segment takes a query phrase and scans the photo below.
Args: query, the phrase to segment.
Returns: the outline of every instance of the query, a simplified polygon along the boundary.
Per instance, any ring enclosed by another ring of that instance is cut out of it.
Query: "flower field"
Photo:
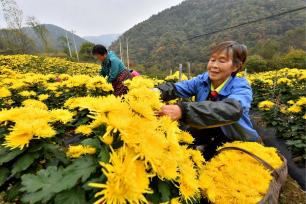
[[[248,75],[247,78],[251,84],[254,92],[253,110],[261,113],[267,124],[269,126],[276,128],[278,136],[285,140],[297,161],[301,166],[305,166],[306,154],[306,134],[305,136],[306,129],[305,125],[306,119],[306,69],[291,69],[285,68],[280,70]]]
[[[33,203],[53,203],[57,204],[70,203],[197,203],[204,197],[215,203],[224,203],[227,199],[243,203],[258,203],[267,192],[272,177],[270,172],[254,160],[235,152],[227,152],[205,163],[200,151],[188,147],[194,141],[190,134],[179,129],[179,125],[168,118],[155,115],[163,104],[159,97],[159,93],[151,89],[164,81],[142,77],[138,77],[126,82],[130,92],[123,97],[114,97],[112,87],[103,77],[97,76],[99,65],[70,62],[62,59],[24,55],[0,56],[0,187],[6,192],[5,199],[11,202]],[[294,153],[302,156],[301,163],[305,160],[305,145],[306,139],[303,133],[305,121],[305,88],[306,74],[305,70],[291,69],[283,69],[278,71],[262,73],[247,76],[254,89],[254,109],[261,112],[269,124],[277,128]],[[282,163],[275,148],[266,148],[256,143],[245,143],[237,142],[226,146],[237,146],[251,151],[267,161],[275,168],[280,167]],[[257,169],[255,174],[250,175],[238,174],[246,169]],[[170,82],[178,79],[178,73],[165,79]],[[250,191],[248,182],[250,178],[256,187]],[[229,186],[223,188],[224,183]],[[225,178],[224,175],[233,175]],[[240,165],[227,165],[236,163]]]
[[[50,73],[58,74],[63,73],[73,75],[79,74],[96,75],[100,67],[99,65],[90,63],[78,63],[72,62],[62,58],[50,57],[30,55],[0,55],[0,66],[6,66],[16,71],[23,73],[33,72],[36,73]]]

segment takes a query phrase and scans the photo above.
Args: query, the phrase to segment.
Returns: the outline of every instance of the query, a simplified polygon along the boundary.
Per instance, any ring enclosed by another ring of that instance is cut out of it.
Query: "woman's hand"
[[[167,115],[168,116],[174,121],[181,119],[182,115],[182,111],[180,107],[177,105],[166,105],[162,107],[160,112],[159,113],[160,117],[161,116]]]

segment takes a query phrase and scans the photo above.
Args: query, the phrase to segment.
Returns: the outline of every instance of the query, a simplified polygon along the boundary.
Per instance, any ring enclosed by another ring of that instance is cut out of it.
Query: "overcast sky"
[[[165,9],[178,4],[184,0],[16,0],[17,4],[23,11],[25,16],[34,16],[42,23],[54,24],[69,30],[74,29],[79,36],[91,35],[95,35],[117,33],[122,33],[136,24]],[[1,28],[4,25],[2,12],[1,11],[0,22]]]

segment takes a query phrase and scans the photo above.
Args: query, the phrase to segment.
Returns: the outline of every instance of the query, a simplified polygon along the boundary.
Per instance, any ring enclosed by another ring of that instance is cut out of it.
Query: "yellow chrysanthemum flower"
[[[306,97],[303,97],[299,98],[299,99],[296,103],[296,105],[301,106],[305,106],[306,104]]]
[[[112,131],[116,132],[117,130],[110,126],[108,126],[107,129],[106,133],[100,138],[102,142],[103,142],[108,145],[111,145],[113,142],[113,137],[111,133]]]
[[[166,77],[165,79],[166,81],[179,80],[179,71],[176,71],[175,73],[171,75]],[[184,80],[188,80],[188,77],[184,74],[182,74],[181,79]]]
[[[12,130],[11,128],[11,133],[5,137],[5,141],[4,146],[9,147],[12,149],[17,148],[23,149],[23,148],[28,146],[30,141],[33,137],[33,133],[32,126],[24,124],[17,125],[16,124]]]
[[[193,138],[192,135],[190,133],[183,131],[178,135],[178,139],[182,142],[189,144],[192,144],[194,140],[194,136]]]
[[[280,112],[284,114],[287,114],[288,113],[287,109],[288,108],[284,106],[280,108]]]
[[[28,99],[24,101],[23,100],[22,105],[26,107],[38,108],[44,110],[48,110],[48,109],[47,105],[40,101],[32,99]]]
[[[287,78],[282,78],[284,77],[280,78],[277,80],[277,85],[282,85],[282,84],[290,86],[292,85],[292,80],[291,80]]]
[[[53,116],[54,120],[62,122],[64,124],[65,124],[72,120],[72,119],[74,115],[73,113],[67,110],[63,109],[53,109],[55,110],[51,110],[50,113]]]
[[[182,197],[182,198],[188,202],[188,201],[192,201],[192,199],[201,197],[200,196],[200,186],[196,169],[195,169],[192,161],[186,157],[181,163],[179,169],[180,169],[179,184],[179,190]]]
[[[135,112],[149,119],[150,119],[154,118],[155,114],[154,110],[159,110],[162,106],[160,99],[159,93],[150,89],[144,87],[140,87],[140,88],[130,90],[125,96],[125,101],[129,104],[131,109]]]
[[[202,172],[199,179],[200,187],[207,198],[213,203],[219,204],[226,203],[257,203],[264,197],[268,190],[272,176],[270,171],[266,169],[262,164],[250,156],[242,152],[234,150],[227,150],[222,152],[207,163]],[[222,147],[238,147],[244,149],[253,153],[267,162],[274,168],[280,168],[283,163],[280,157],[279,157],[275,148],[266,147],[254,142],[235,142],[226,144]]]
[[[47,138],[56,135],[56,131],[51,127],[49,123],[61,120],[68,121],[68,116],[64,116],[59,117],[51,111],[45,110],[39,108],[27,107],[23,107],[19,108],[16,108],[8,110],[4,110],[0,111],[0,122],[11,121],[16,124],[10,129],[10,133],[5,136],[5,141],[4,145],[12,149],[17,148],[22,149],[28,146],[31,139],[38,138]],[[63,113],[60,109],[60,113]]]
[[[88,126],[86,125],[82,125],[78,127],[75,131],[75,133],[79,133],[87,136],[91,134],[92,133],[92,129]]]
[[[258,108],[261,110],[267,111],[271,109],[275,106],[275,103],[271,102],[273,101],[269,101],[265,100],[267,101],[263,101],[258,104]]]
[[[36,92],[32,91],[23,91],[18,94],[25,97],[36,96],[37,95]]]
[[[74,146],[70,145],[66,153],[67,157],[74,158],[78,158],[83,155],[89,154],[91,155],[96,153],[96,149],[93,147],[86,145],[78,145]]]
[[[47,100],[49,97],[49,95],[45,94],[40,94],[38,97],[39,100],[42,101]]]
[[[286,110],[289,112],[294,113],[298,113],[302,110],[301,106],[295,104],[293,105]]]
[[[5,100],[4,103],[8,105],[11,105],[15,102],[11,99],[7,100]]]
[[[143,87],[148,88],[152,88],[154,87],[156,82],[154,80],[141,76],[137,77],[135,77],[131,79],[124,82],[127,87],[131,90],[137,88]]]
[[[180,204],[181,202],[180,203],[180,198],[178,197],[176,198],[172,198],[170,202],[170,204]]]
[[[5,87],[1,87],[0,90],[0,98],[10,97],[11,96],[11,92],[6,88]]]
[[[98,204],[107,203],[111,204],[138,203],[149,203],[144,195],[144,194],[148,193],[152,193],[152,191],[149,187],[150,180],[149,179],[152,175],[148,174],[146,170],[145,166],[143,162],[138,160],[138,156],[131,150],[126,147],[124,147],[114,152],[112,152],[109,164],[101,163],[103,167],[103,172],[107,179],[105,184],[94,183],[90,183],[89,186],[102,189],[100,192],[96,193],[95,197],[103,196],[94,203]]]
[[[269,79],[266,79],[262,80],[264,84],[268,86],[272,86],[273,84],[273,80]]]
[[[287,103],[291,105],[293,105],[295,103],[294,100],[289,100]]]
[[[113,90],[112,84],[109,84],[105,78],[101,76],[95,76],[90,79],[86,85],[86,86],[89,90],[93,90],[100,89],[106,92],[114,91]]]

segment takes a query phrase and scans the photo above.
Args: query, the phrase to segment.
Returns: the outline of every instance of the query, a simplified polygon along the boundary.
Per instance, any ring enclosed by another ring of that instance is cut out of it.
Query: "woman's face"
[[[95,56],[96,60],[100,62],[104,62],[105,58],[106,58],[107,54],[102,55],[100,54],[95,54]]]
[[[209,76],[211,80],[212,81],[219,82],[223,82],[234,72],[238,70],[238,68],[234,66],[233,67],[232,55],[232,51],[229,51],[227,55],[226,49],[221,52],[212,54],[207,66]]]

